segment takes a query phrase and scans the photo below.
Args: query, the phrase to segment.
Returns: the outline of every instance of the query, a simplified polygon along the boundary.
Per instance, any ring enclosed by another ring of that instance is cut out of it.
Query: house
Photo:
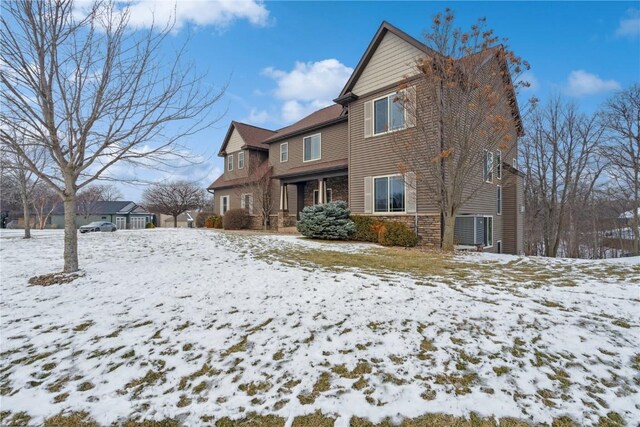
[[[181,214],[177,216],[177,225],[174,221],[174,217],[172,215],[160,214],[156,214],[158,219],[157,224],[158,227],[167,228],[195,228],[195,221],[194,217],[190,211],[188,211]]]
[[[77,203],[76,226],[79,227],[95,221],[106,221],[114,223],[118,229],[144,229],[147,223],[152,223],[154,219],[154,214],[148,212],[142,207],[131,201],[94,201],[89,204]],[[59,204],[54,210],[48,220],[46,228],[64,228],[64,204]]]
[[[383,22],[333,105],[319,110],[291,125],[278,130],[268,130],[232,121],[219,153],[225,160],[224,173],[208,188],[214,192],[214,212],[221,215],[232,208],[246,208],[252,217],[252,226],[257,228],[256,216],[260,209],[251,192],[251,183],[268,174],[271,178],[270,190],[274,203],[271,210],[270,225],[275,228],[294,226],[301,210],[306,206],[340,200],[346,201],[353,214],[374,216],[383,219],[403,222],[416,231],[424,245],[440,246],[443,229],[443,221],[438,206],[425,188],[415,181],[415,172],[400,173],[398,153],[393,144],[394,135],[403,132],[410,136],[415,130],[403,107],[396,102],[400,84],[405,85],[407,92],[419,97],[416,61],[430,52],[425,45],[387,22]],[[461,209],[456,219],[455,234],[458,245],[481,246],[488,252],[519,253],[523,251],[523,214],[524,210],[522,176],[517,167],[517,157],[505,158],[498,147],[484,147],[484,164],[478,164],[479,189]],[[508,126],[512,136],[508,152],[517,153],[517,140],[522,132],[517,106],[511,97],[506,96],[502,103],[514,120]],[[394,114],[402,119],[394,129]],[[497,56],[487,51],[487,61]]]

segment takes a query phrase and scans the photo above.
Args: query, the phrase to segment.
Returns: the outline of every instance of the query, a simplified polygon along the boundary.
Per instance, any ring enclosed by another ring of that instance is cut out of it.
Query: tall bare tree
[[[242,204],[246,209],[258,214],[264,231],[268,228],[270,216],[275,207],[275,201],[272,195],[272,168],[266,162],[261,165],[257,174],[258,178],[247,183],[238,188],[236,192],[238,197],[245,197],[249,194],[249,207],[246,200],[242,200]]]
[[[174,220],[174,227],[177,227],[177,217],[184,212],[202,207],[205,200],[205,192],[203,188],[194,183],[186,181],[177,181],[173,182],[154,184],[145,190],[143,194],[143,203],[149,211],[173,216]]]
[[[527,210],[527,224],[538,224],[539,229],[530,231],[529,239],[538,239],[538,244],[532,244],[530,249],[542,250],[545,256],[556,257],[564,239],[564,254],[578,256],[579,231],[578,226],[581,212],[587,209],[593,191],[598,183],[604,166],[600,159],[603,132],[594,115],[590,117],[579,113],[575,105],[564,103],[560,98],[554,98],[545,105],[535,109],[527,121],[527,135],[523,140],[522,152],[526,177],[525,193]]]
[[[448,251],[453,250],[455,218],[462,207],[474,198],[485,183],[483,177],[484,150],[494,152],[500,148],[504,158],[514,157],[518,131],[519,113],[515,95],[518,88],[528,84],[519,77],[530,66],[508,48],[505,39],[499,39],[487,25],[485,19],[481,19],[467,31],[456,28],[454,12],[447,8],[445,13],[435,15],[430,29],[425,33],[426,43],[429,49],[416,64],[418,77],[410,76],[400,85],[398,96],[404,105],[409,130],[395,133],[394,140],[401,158],[400,172],[414,172],[416,186],[427,190],[428,196],[438,205],[444,222],[442,248]]]
[[[58,194],[49,186],[40,180],[31,192],[30,202],[36,217],[36,227],[40,229],[44,229],[49,218],[54,211],[60,204],[61,200]]]
[[[629,218],[633,237],[632,252],[635,256],[640,254],[640,107],[640,84],[634,84],[629,88],[617,94],[605,104],[601,116],[607,131],[608,144],[605,152],[610,165],[608,172],[621,193],[632,203]]]
[[[2,142],[23,159],[28,168],[57,192],[64,202],[65,221],[64,272],[78,271],[77,234],[75,219],[77,191],[105,175],[109,167],[119,162],[150,165],[166,165],[183,152],[178,145],[181,138],[190,135],[211,124],[206,119],[211,108],[224,91],[203,87],[204,80],[186,60],[184,47],[165,55],[166,42],[172,30],[171,25],[136,31],[128,29],[129,11],[126,3],[109,0],[85,3],[86,9],[76,8],[72,0],[17,0],[2,2],[0,18],[0,90],[1,94],[0,135]],[[47,151],[53,162],[53,171],[42,171],[29,155],[22,141],[13,137],[13,130]]]

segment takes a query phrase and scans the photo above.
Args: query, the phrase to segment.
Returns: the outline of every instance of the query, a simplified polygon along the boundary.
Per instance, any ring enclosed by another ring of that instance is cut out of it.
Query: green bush
[[[355,225],[356,229],[354,236],[353,235],[354,240],[370,242],[378,243],[378,235],[376,227],[381,221],[371,216],[366,216],[352,215],[351,218]]]
[[[350,218],[350,212],[345,201],[337,201],[337,202],[305,207],[300,215],[300,221],[297,222],[297,229],[302,235],[312,238],[334,240],[345,240],[350,238],[356,231],[356,227],[354,223]]]
[[[249,217],[245,209],[229,209],[224,215],[222,219],[223,227],[226,230],[236,230],[247,229],[249,225]]]
[[[414,231],[402,223],[391,221],[384,221],[379,230],[379,243],[385,246],[395,246],[412,247],[417,245],[418,239]]]
[[[146,222],[145,228],[150,229],[156,228],[156,227],[152,222],[148,222],[147,224]]]
[[[204,226],[207,228],[214,228],[219,229],[223,228],[222,219],[222,217],[214,214],[209,216],[205,219]]]

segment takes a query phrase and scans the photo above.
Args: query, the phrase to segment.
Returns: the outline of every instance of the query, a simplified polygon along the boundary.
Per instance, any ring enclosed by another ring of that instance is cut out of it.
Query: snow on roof
[[[630,211],[623,212],[621,215],[620,213],[619,219],[629,219],[633,217],[633,210],[628,210]],[[637,214],[640,215],[640,206],[637,210]]]

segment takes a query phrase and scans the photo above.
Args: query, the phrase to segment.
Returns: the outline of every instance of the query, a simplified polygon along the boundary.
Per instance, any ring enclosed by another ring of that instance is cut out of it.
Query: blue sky
[[[456,12],[458,26],[466,29],[480,17],[486,17],[489,25],[500,37],[507,37],[513,50],[532,64],[528,79],[533,86],[521,95],[526,98],[535,95],[543,101],[557,93],[575,102],[586,112],[592,112],[615,91],[640,81],[640,3],[634,2],[274,2],[241,1],[225,3],[201,0],[193,2],[179,1],[175,7],[179,26],[174,36],[178,43],[189,33],[189,55],[200,69],[207,70],[210,82],[215,85],[228,84],[226,95],[213,112],[225,115],[215,126],[184,142],[192,151],[204,159],[200,164],[178,170],[168,178],[182,177],[199,181],[206,186],[222,172],[222,160],[216,155],[231,119],[273,129],[280,128],[316,109],[326,105],[337,95],[365,50],[382,20],[386,20],[418,39],[429,26],[433,15],[448,6]],[[174,11],[174,2],[144,0],[134,4],[133,23],[143,28],[150,19],[149,7],[155,8],[156,18]],[[122,186],[126,198],[137,199],[143,188]]]

